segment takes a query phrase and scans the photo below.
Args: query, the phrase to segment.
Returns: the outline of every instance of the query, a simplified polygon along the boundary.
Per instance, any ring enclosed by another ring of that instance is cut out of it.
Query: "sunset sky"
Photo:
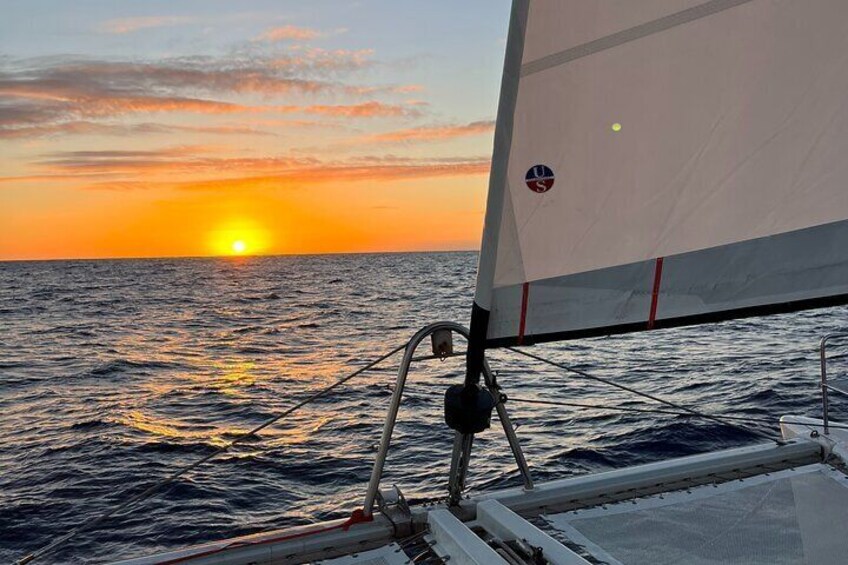
[[[0,22],[0,259],[135,257],[469,249],[479,246],[495,113],[509,12],[509,0],[413,0],[124,1],[6,0]]]

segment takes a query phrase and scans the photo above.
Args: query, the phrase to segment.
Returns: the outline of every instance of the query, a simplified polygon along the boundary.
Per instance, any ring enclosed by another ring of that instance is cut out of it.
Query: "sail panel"
[[[839,0],[784,1],[774,0],[650,1],[646,11],[635,10],[633,2],[530,0],[523,31],[520,78],[512,94],[513,108],[499,108],[498,126],[508,120],[511,140],[496,139],[493,167],[506,167],[506,174],[492,177],[475,303],[490,312],[488,343],[517,342],[523,304],[525,335],[564,337],[647,329],[657,258],[663,258],[665,271],[654,328],[722,312],[721,317],[790,302],[796,306],[847,293],[845,288],[828,283],[836,272],[845,278],[844,257],[823,264],[817,250],[832,249],[843,232],[823,228],[815,241],[799,235],[811,227],[836,225],[848,217],[848,34],[848,4]],[[682,264],[688,273],[705,272],[704,285],[728,290],[726,300],[696,281],[678,281]],[[751,254],[765,250],[773,263],[765,264]],[[786,265],[794,275],[782,277]]]
[[[706,0],[640,0],[636,2],[629,0],[532,0],[532,19],[527,30],[532,39],[526,42],[522,59],[525,65],[560,52],[604,38],[703,5]]]
[[[843,219],[848,215],[846,110],[848,86],[848,4],[837,0],[802,3],[762,1],[747,4],[523,78],[517,100],[508,175],[509,193],[516,227],[522,270],[507,264],[498,265],[495,286],[517,282],[507,275],[523,271],[527,281],[550,278],[761,237]],[[542,195],[526,187],[527,173],[539,163],[554,172],[554,186]],[[502,245],[509,245],[508,235],[502,232]],[[823,9],[826,4],[839,5],[840,9]],[[771,7],[765,18],[760,5]]]
[[[848,220],[825,225],[734,244],[588,272],[541,280],[499,288],[494,291],[487,346],[517,345],[663,328],[848,303]]]

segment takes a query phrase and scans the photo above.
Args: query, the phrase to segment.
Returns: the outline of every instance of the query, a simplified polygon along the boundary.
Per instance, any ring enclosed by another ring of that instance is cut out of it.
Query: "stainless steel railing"
[[[384,425],[378,451],[375,459],[362,510],[364,517],[371,516],[379,488],[394,428],[411,364],[416,359],[415,352],[419,345],[428,337],[439,332],[453,332],[468,340],[469,332],[465,327],[453,322],[438,322],[426,326],[417,332],[407,344],[398,371],[397,380]],[[523,479],[525,490],[533,490],[533,484],[528,466],[503,402],[501,400],[495,407],[517,465]],[[462,486],[464,479],[459,473],[464,473],[464,468],[460,470],[460,459],[464,454],[465,459],[461,463],[467,467],[468,457],[471,446],[471,439],[463,440],[460,433],[455,443],[452,455],[451,474],[451,484]],[[484,361],[483,374],[485,384],[492,394],[499,394],[499,390],[488,363]],[[469,451],[460,451],[465,446]],[[446,356],[439,353],[436,358]],[[424,358],[435,358],[428,356]]]
[[[835,339],[848,338],[848,333],[832,333],[824,336],[820,342],[821,379],[820,383],[822,395],[822,408],[823,430],[825,434],[829,434],[829,393],[834,392],[843,395],[848,396],[848,390],[833,385],[828,382],[827,369],[827,356],[826,354],[828,342]]]

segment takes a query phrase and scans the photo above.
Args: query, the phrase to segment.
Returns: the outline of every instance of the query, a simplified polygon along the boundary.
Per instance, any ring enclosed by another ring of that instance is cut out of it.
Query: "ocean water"
[[[421,325],[441,319],[468,322],[476,263],[474,252],[205,259],[35,262],[0,263],[0,562],[9,561],[43,545],[292,404],[408,339]],[[720,324],[538,346],[532,351],[710,413],[755,418],[737,428],[687,417],[537,405],[512,400],[507,403],[536,480],[545,480],[761,441],[751,430],[776,433],[778,417],[786,413],[819,416],[817,343],[822,334],[848,327],[845,307]],[[260,531],[344,516],[360,505],[395,377],[397,357],[197,470],[138,507],[71,541],[44,562],[95,563]],[[442,422],[441,399],[445,387],[462,379],[462,358],[417,364],[409,382],[383,481],[398,484],[412,500],[444,495],[452,433]],[[508,396],[648,408],[641,400],[501,350],[489,357]],[[516,484],[517,475],[498,426],[477,437],[469,482],[472,489]],[[843,370],[848,357],[834,349],[833,372]],[[837,418],[848,413],[838,399],[832,407]]]

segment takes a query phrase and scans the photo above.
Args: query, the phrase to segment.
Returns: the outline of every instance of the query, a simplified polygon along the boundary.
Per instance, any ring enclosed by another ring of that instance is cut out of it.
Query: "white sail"
[[[517,0],[514,4],[498,118],[488,204],[475,301],[479,309],[489,311],[486,341],[489,346],[642,330],[839,303],[848,299],[848,2],[840,0]]]

